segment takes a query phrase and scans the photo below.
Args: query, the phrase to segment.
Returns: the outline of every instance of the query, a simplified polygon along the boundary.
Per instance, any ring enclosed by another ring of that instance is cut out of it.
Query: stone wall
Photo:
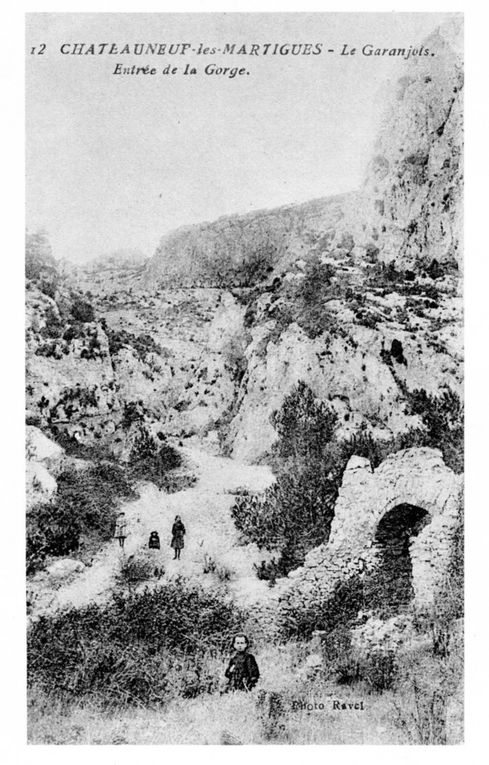
[[[373,571],[378,567],[380,550],[375,538],[379,523],[389,511],[399,508],[401,514],[408,507],[420,508],[428,513],[427,523],[417,536],[411,537],[409,549],[412,567],[412,583],[415,605],[421,609],[432,604],[443,584],[450,560],[452,545],[460,508],[462,479],[446,466],[438,449],[413,448],[390,455],[374,472],[366,459],[352,456],[346,468],[335,509],[329,542],[313,550],[306,556],[304,566],[290,573],[281,595],[292,607],[296,604],[298,608],[307,600],[324,599],[331,595],[338,582]]]

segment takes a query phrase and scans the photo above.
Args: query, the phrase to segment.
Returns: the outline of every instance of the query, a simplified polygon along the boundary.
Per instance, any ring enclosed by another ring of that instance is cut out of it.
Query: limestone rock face
[[[366,234],[380,251],[380,257],[385,261],[395,261],[398,267],[412,268],[418,260],[445,262],[461,265],[461,217],[463,172],[462,141],[463,79],[462,63],[458,50],[459,30],[447,24],[425,42],[436,56],[412,60],[407,72],[397,84],[384,118],[384,124],[377,141],[375,154],[370,163],[364,188],[364,215],[368,225]]]
[[[159,283],[201,287],[252,286],[274,271],[284,267],[293,260],[308,252],[311,240],[331,241],[334,231],[334,227],[343,214],[344,196],[338,196],[280,208],[221,218],[213,222],[182,227],[164,236],[153,257],[148,264],[143,277],[146,286],[154,286]]]
[[[64,450],[57,444],[46,436],[37,428],[33,426],[27,426],[26,441],[26,498],[28,511],[37,504],[46,502],[56,493],[57,485],[56,476],[61,470],[65,460]]]
[[[44,462],[48,464],[56,463],[63,457],[63,450],[60,446],[50,439],[36,427],[27,425],[26,430],[26,453],[27,459],[37,462]]]
[[[121,406],[116,389],[116,381],[109,353],[107,336],[98,322],[85,322],[82,329],[73,330],[61,315],[59,305],[63,300],[62,295],[57,301],[32,287],[27,293],[27,325],[26,360],[27,392],[26,396],[27,416],[33,420],[76,436],[89,439],[111,428],[111,421],[120,422]]]
[[[269,449],[277,437],[270,420],[272,412],[280,408],[285,397],[299,381],[304,381],[320,400],[328,401],[337,412],[339,421],[338,436],[347,438],[364,426],[381,439],[419,425],[419,418],[405,414],[402,403],[405,398],[402,386],[410,390],[423,389],[436,396],[445,386],[461,393],[462,373],[460,350],[454,348],[453,355],[440,346],[435,355],[430,349],[433,338],[428,328],[430,321],[415,333],[393,321],[385,320],[374,328],[360,326],[346,316],[341,324],[348,336],[332,337],[327,331],[313,340],[294,322],[275,340],[269,340],[271,324],[256,325],[251,331],[252,340],[246,348],[247,372],[241,383],[237,398],[238,410],[230,426],[230,439],[233,443],[233,455],[239,460],[254,461]],[[385,364],[381,349],[391,346],[394,339],[402,342],[407,364]]]

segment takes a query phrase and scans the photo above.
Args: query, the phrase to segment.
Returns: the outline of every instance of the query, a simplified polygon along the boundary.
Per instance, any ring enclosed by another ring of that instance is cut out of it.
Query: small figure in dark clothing
[[[154,531],[150,533],[150,534],[148,546],[150,549],[160,549],[160,540],[159,535],[157,531]]]
[[[179,515],[176,515],[174,523],[172,527],[172,535],[171,546],[174,550],[174,559],[180,559],[181,550],[184,546],[184,536],[186,532],[185,527]]]
[[[234,639],[233,646],[236,653],[231,659],[225,672],[225,676],[228,680],[228,686],[227,690],[238,690],[251,691],[257,683],[260,676],[257,663],[253,655],[248,652],[249,641],[246,635],[242,634],[237,634]]]

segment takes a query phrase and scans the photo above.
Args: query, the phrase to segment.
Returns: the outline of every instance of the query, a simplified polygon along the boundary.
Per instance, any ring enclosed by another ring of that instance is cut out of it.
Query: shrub
[[[143,558],[135,558],[133,555],[128,558],[123,560],[117,578],[118,584],[131,586],[136,585],[148,580],[153,576],[155,567],[150,560]]]
[[[195,482],[195,478],[191,476],[171,476],[171,471],[182,465],[182,459],[178,451],[166,443],[159,445],[153,440],[145,428],[141,426],[135,439],[129,460],[128,473],[133,481],[149,481],[168,491],[176,491],[189,486]]]
[[[257,246],[256,249],[245,255],[243,260],[236,269],[233,279],[234,284],[243,287],[252,287],[266,279],[273,270],[273,264],[277,255],[277,247],[269,242],[261,246]]]
[[[73,300],[71,308],[71,313],[76,322],[87,323],[95,321],[95,313],[93,307],[89,301],[78,295],[73,295]]]
[[[47,234],[43,229],[33,233],[26,232],[25,253],[25,275],[27,279],[35,283],[39,289],[50,297],[54,299],[59,280],[59,277],[56,266],[56,262],[52,254],[52,249]]]
[[[278,477],[277,483],[266,492],[264,498],[259,501],[245,497],[238,497],[232,509],[234,522],[247,541],[254,542],[260,547],[270,550],[280,550],[280,557],[277,563],[277,569],[282,575],[302,564],[307,551],[328,540],[336,494],[334,485],[328,476],[317,470],[314,466],[295,473],[286,471]]]
[[[423,389],[406,392],[408,402],[407,413],[421,416],[425,431],[423,446],[430,446],[441,450],[446,464],[458,473],[463,472],[464,432],[464,418],[463,405],[458,395],[450,389],[445,390],[439,397],[428,393]]]
[[[369,693],[373,692],[380,693],[393,687],[396,677],[396,665],[395,654],[393,650],[375,650],[363,655],[351,648],[351,636],[350,629],[340,628],[328,636],[328,644],[331,640],[336,648],[336,655],[329,665],[329,671],[339,685],[350,685],[361,682],[366,685]],[[327,661],[329,650],[325,657]]]
[[[58,315],[51,305],[49,305],[46,310],[44,315],[45,323],[44,327],[41,328],[40,333],[41,337],[46,338],[60,338],[63,333],[63,326]]]
[[[278,441],[274,451],[282,461],[291,458],[306,464],[322,458],[326,444],[332,440],[337,422],[337,414],[323,402],[317,399],[312,391],[302,380],[297,385],[284,399],[281,409],[272,414],[272,423],[277,432]]]
[[[150,703],[167,701],[174,695],[191,697],[213,689],[217,685],[218,677],[209,671],[209,659],[230,644],[231,636],[242,629],[242,616],[231,603],[217,595],[206,592],[197,587],[186,588],[182,580],[177,580],[141,594],[115,595],[108,606],[91,605],[83,609],[72,609],[56,617],[42,617],[32,625],[28,633],[28,683],[40,685],[46,692],[76,697],[97,694],[106,703]]]
[[[68,554],[78,549],[82,539],[105,541],[111,537],[115,523],[116,512],[120,498],[134,498],[135,494],[122,469],[111,464],[101,463],[85,470],[68,469],[61,473],[57,480],[57,493],[52,501],[32,509],[27,515],[27,569],[29,573],[37,569],[48,555],[58,556]]]
[[[104,329],[108,339],[109,347],[109,351],[112,356],[116,355],[122,348],[129,348],[133,350],[136,356],[140,361],[145,362],[150,353],[154,353],[164,355],[164,349],[158,344],[154,340],[149,334],[141,334],[137,336],[124,330],[115,330],[104,324]]]
[[[292,320],[296,322],[312,340],[326,331],[334,332],[337,324],[335,314],[325,309],[325,303],[330,299],[339,296],[331,286],[335,270],[330,264],[323,264],[317,256],[307,260],[304,273],[304,278],[289,288],[289,296],[292,313]]]
[[[268,581],[270,587],[274,587],[276,580],[280,573],[280,570],[275,561],[273,560],[268,561],[262,560],[259,565],[253,564],[256,571],[257,578],[261,580]]]

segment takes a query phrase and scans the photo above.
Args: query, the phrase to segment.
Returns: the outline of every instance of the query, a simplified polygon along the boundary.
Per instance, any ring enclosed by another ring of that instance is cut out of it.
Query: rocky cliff
[[[376,249],[384,262],[393,262],[399,268],[411,268],[421,261],[428,265],[433,259],[457,266],[460,262],[462,167],[461,145],[463,93],[463,74],[458,21],[438,30],[424,43],[435,55],[410,60],[401,79],[386,89],[386,106],[373,157],[368,164],[364,184],[358,193],[239,216],[223,217],[214,222],[184,227],[163,237],[145,272],[144,281],[151,286],[158,282],[208,286],[249,286],[263,281],[267,276],[288,268],[297,259],[315,253],[333,252],[348,243],[358,259]]]
[[[364,221],[367,225],[366,233],[374,240],[384,261],[393,261],[399,266],[411,268],[419,261],[430,262],[434,259],[457,266],[461,264],[461,217],[463,170],[462,146],[463,70],[459,50],[460,32],[456,26],[448,25],[431,36],[426,44],[436,53],[434,58],[414,60],[408,71],[396,85],[386,112],[382,129],[378,138],[375,153],[369,165],[362,196]]]
[[[420,390],[432,395],[461,393],[462,372],[461,297],[459,287],[461,183],[461,103],[463,87],[456,33],[447,28],[437,33],[428,45],[437,55],[408,64],[405,75],[393,88],[374,156],[369,164],[364,185],[357,193],[185,227],[165,236],[149,263],[108,261],[77,270],[76,286],[88,294],[95,313],[88,322],[70,318],[62,329],[63,296],[42,292],[36,282],[28,293],[28,399],[30,415],[91,437],[116,439],[126,406],[139,402],[156,429],[182,438],[195,435],[247,462],[261,459],[276,439],[270,416],[300,379],[323,401],[329,401],[338,413],[340,438],[364,429],[383,439],[423,424],[408,404],[411,393]]]
[[[153,257],[148,264],[144,276],[145,285],[153,286],[157,283],[190,286],[224,287],[237,286],[248,287],[261,282],[311,251],[321,251],[333,239],[335,227],[342,217],[346,196],[338,196],[280,208],[221,218],[214,222],[183,227],[163,237]]]

